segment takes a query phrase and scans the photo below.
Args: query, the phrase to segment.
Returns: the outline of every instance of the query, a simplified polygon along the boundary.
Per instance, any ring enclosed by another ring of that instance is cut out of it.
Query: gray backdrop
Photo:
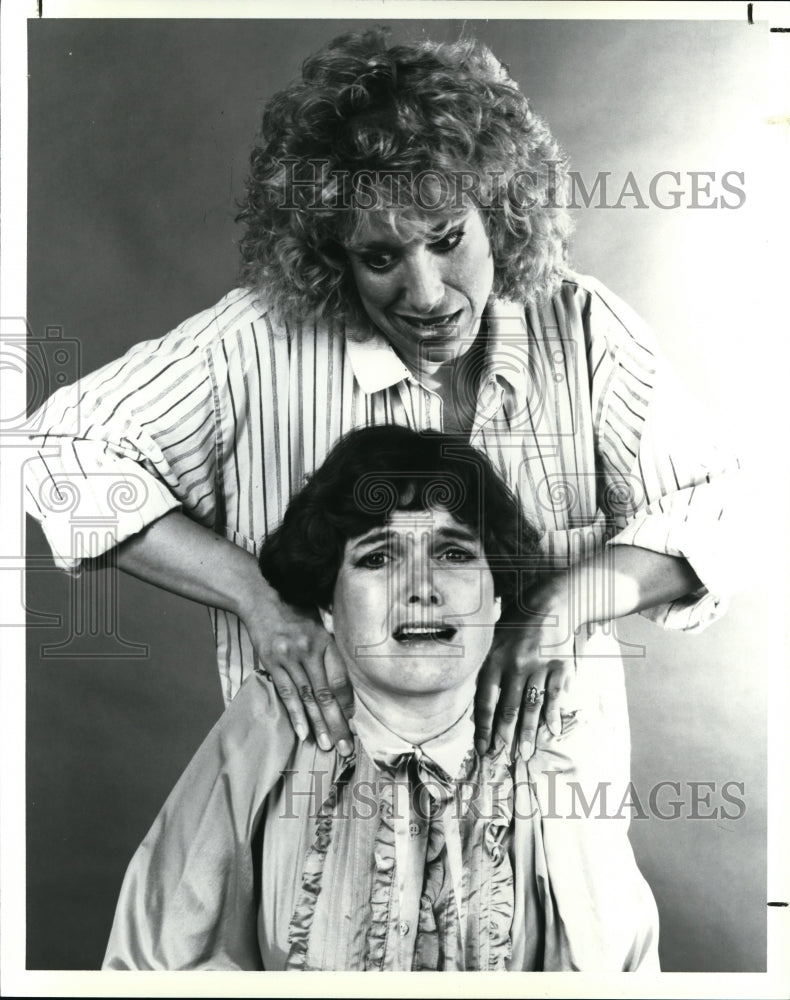
[[[303,57],[350,22],[314,21],[46,21],[30,23],[29,248],[28,320],[37,339],[51,326],[62,328],[67,377],[96,368],[139,340],[156,337],[220,297],[235,281],[234,213],[262,103],[295,73]],[[765,30],[736,23],[473,21],[466,26],[491,45],[550,124],[589,187],[598,171],[610,171],[615,201],[630,170],[647,201],[649,180],[658,170],[680,170],[684,204],[674,211],[624,198],[623,208],[577,210],[576,267],[601,279],[646,317],[690,390],[713,413],[728,420],[748,450],[762,429],[754,402],[767,357],[737,353],[755,331],[755,204],[758,195],[750,145],[751,109],[761,86]],[[28,968],[91,968],[99,965],[124,867],[180,772],[222,708],[205,610],[109,571],[85,584],[38,564],[28,578],[29,631],[27,725]],[[679,782],[684,816],[671,821],[654,814],[631,823],[637,858],[657,897],[662,920],[661,957],[665,970],[765,970],[765,676],[777,641],[767,586],[747,578],[726,619],[701,636],[667,635],[641,619],[621,623],[617,633],[646,650],[627,661],[635,788],[642,803],[659,781]],[[746,203],[736,210],[688,208],[693,170],[717,172],[708,197],[723,194],[718,177],[726,170],[745,171]],[[741,819],[691,818],[694,781],[715,783],[702,815],[722,805],[722,784],[740,781],[746,810]],[[75,608],[88,597],[106,612],[93,637],[75,632]],[[461,22],[436,21],[426,29],[432,37],[456,37]],[[31,555],[47,551],[35,525],[28,532]],[[399,22],[394,37],[419,33],[427,23]]]

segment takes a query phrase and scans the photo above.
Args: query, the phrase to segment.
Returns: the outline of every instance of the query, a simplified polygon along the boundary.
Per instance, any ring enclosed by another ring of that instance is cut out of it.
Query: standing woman
[[[226,702],[256,665],[269,673],[300,737],[307,738],[309,722],[321,747],[350,751],[342,678],[326,677],[322,658],[328,638],[319,622],[284,604],[259,575],[255,559],[261,540],[278,525],[290,498],[344,432],[366,424],[394,423],[457,434],[488,455],[541,532],[542,580],[482,671],[477,696],[477,744],[488,746],[494,729],[530,757],[542,722],[558,736],[563,692],[575,676],[574,707],[599,717],[602,773],[627,787],[629,744],[622,667],[613,636],[594,624],[643,609],[667,628],[699,629],[722,610],[725,583],[716,555],[726,550],[723,514],[733,461],[698,434],[644,324],[601,284],[567,270],[568,216],[562,205],[564,160],[550,133],[492,53],[472,40],[445,45],[423,42],[389,48],[380,31],[339,37],[305,62],[302,77],[267,104],[242,211],[243,285],[160,340],[148,342],[49,400],[35,440],[40,460],[29,464],[29,509],[40,519],[59,565],[71,568],[115,544],[122,569],[210,607]],[[58,484],[74,477],[95,490],[94,503],[114,526],[108,542],[81,535],[58,499]],[[114,479],[135,485],[143,503],[132,511],[118,510],[106,485]]]

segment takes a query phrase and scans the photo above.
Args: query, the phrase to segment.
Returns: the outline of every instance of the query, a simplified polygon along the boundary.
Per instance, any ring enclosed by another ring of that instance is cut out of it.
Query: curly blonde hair
[[[469,198],[480,209],[494,258],[494,294],[523,303],[540,302],[555,293],[565,268],[571,224],[564,202],[568,162],[542,119],[532,112],[525,97],[487,47],[472,38],[445,44],[425,41],[388,47],[383,28],[341,35],[305,61],[301,79],[275,95],[264,109],[260,141],[252,151],[250,173],[237,220],[246,226],[240,245],[243,260],[241,282],[261,291],[269,305],[282,317],[361,315],[362,311],[343,241],[358,228],[362,214],[386,188],[412,215],[428,192],[451,194],[456,212],[469,209]]]

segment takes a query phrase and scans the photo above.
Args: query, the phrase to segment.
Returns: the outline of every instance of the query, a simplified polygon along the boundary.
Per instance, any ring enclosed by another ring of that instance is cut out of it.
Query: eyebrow
[[[373,529],[351,542],[351,549],[354,550],[368,545],[372,545],[382,541],[388,541],[393,535],[392,529],[383,528]]]
[[[374,251],[399,250],[404,244],[393,239],[389,240],[385,237],[380,237],[367,242],[353,242],[346,245],[346,249],[353,253],[361,253]],[[426,235],[436,238],[462,226],[466,223],[466,216],[462,216],[457,219],[451,219],[444,223],[440,223],[428,230]]]
[[[403,244],[393,242],[389,242],[384,239],[377,239],[370,242],[348,244],[346,249],[353,253],[357,254],[374,251],[398,250]]]
[[[434,534],[434,541],[440,542],[449,541],[459,541],[477,544],[482,544],[477,533],[463,526],[456,527],[452,526],[439,527]],[[351,549],[353,550],[391,540],[399,534],[390,527],[382,527],[374,529],[358,538],[351,543]],[[409,532],[413,535],[417,532]]]
[[[457,528],[449,526],[438,529],[436,533],[438,540],[450,540],[463,541],[477,543],[481,543],[481,539],[477,533],[468,528],[461,526]]]

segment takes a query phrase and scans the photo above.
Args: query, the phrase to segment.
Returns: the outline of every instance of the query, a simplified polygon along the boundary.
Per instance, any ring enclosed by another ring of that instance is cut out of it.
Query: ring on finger
[[[526,692],[526,702],[530,705],[535,705],[544,696],[544,691],[540,690],[534,685],[531,685]]]

